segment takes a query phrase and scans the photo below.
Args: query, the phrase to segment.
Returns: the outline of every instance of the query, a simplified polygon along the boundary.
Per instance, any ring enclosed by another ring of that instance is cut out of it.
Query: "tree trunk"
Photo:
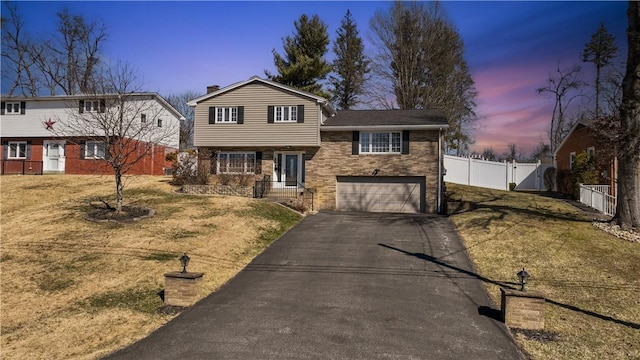
[[[612,221],[618,224],[624,229],[635,228],[640,230],[640,175],[639,171],[640,161],[640,31],[640,4],[635,1],[629,1],[628,16],[629,26],[627,31],[628,53],[626,72],[623,82],[623,97],[621,109],[621,139],[619,143],[619,160],[618,199],[615,217]]]
[[[122,181],[122,177],[121,170],[116,168],[115,170],[114,168],[115,173],[116,193],[116,213],[121,213],[122,209],[123,199],[123,194],[124,186]]]

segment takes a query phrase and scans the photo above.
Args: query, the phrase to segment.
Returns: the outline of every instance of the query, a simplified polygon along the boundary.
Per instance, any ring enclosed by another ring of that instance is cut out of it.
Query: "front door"
[[[280,187],[296,187],[303,182],[304,163],[303,165],[304,153],[281,152],[281,153],[276,152],[274,159],[274,172],[275,186]]]
[[[297,186],[298,180],[298,155],[294,155],[286,154],[285,157],[285,186]]]
[[[65,162],[64,149],[65,141],[44,141],[43,144],[44,152],[43,167],[43,171],[63,172],[65,168]]]

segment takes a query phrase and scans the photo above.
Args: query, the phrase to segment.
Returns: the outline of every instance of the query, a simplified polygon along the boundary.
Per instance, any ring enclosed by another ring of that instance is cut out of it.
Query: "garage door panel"
[[[423,211],[424,206],[422,197],[424,193],[422,189],[424,182],[423,178],[397,177],[343,177],[338,179],[336,199],[338,210],[378,212],[395,212],[414,213]]]

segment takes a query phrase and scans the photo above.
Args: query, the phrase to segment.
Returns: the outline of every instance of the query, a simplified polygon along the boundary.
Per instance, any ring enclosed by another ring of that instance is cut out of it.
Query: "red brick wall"
[[[113,174],[113,169],[106,161],[94,159],[80,159],[80,145],[67,141],[65,145],[65,173],[70,174]],[[171,168],[172,163],[166,160],[166,154],[177,151],[177,149],[156,145],[154,149],[131,168],[126,174],[131,175],[164,175],[164,168]],[[48,139],[36,138],[2,138],[0,142],[11,141],[31,141],[31,153],[30,160],[25,169],[26,173],[42,173],[43,149],[43,141]],[[3,162],[4,169],[6,174],[17,173],[22,173],[23,162],[19,160]],[[3,153],[4,149],[0,145],[0,158],[4,157]],[[29,171],[29,166],[33,168]]]
[[[586,152],[588,148],[595,147],[595,157],[600,167],[599,172],[601,173],[606,170],[610,174],[609,179],[605,178],[600,178],[600,184],[610,185],[613,191],[615,180],[611,174],[614,174],[613,163],[613,159],[607,159],[599,158],[599,156],[605,156],[599,146],[596,132],[591,128],[584,126],[579,126],[570,134],[569,134],[561,148],[558,151],[556,155],[556,162],[558,174],[557,182],[558,186],[558,191],[569,194],[572,193],[570,182],[570,153],[573,152],[577,155],[583,152]]]

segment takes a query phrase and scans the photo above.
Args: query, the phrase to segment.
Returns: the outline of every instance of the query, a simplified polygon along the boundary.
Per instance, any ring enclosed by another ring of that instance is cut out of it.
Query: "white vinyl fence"
[[[588,185],[580,184],[580,202],[597,210],[606,215],[615,216],[616,208],[616,197],[609,195],[609,185]]]
[[[509,190],[509,183],[516,183],[515,190],[538,191],[547,191],[544,182],[544,171],[552,165],[542,165],[540,162],[534,163],[500,162],[488,161],[479,159],[467,158],[445,155],[444,158],[444,167],[446,171],[444,178],[445,182],[502,190]]]

